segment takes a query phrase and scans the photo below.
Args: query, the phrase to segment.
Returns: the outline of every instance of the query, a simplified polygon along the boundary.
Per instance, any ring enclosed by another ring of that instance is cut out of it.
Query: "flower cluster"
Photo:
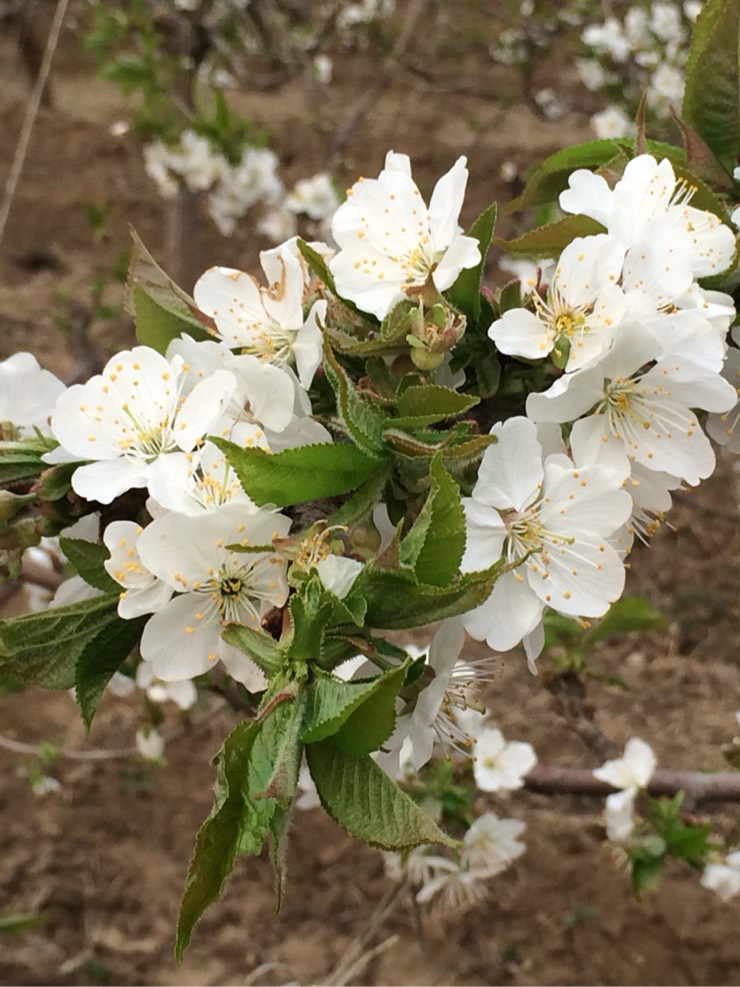
[[[2,404],[3,552],[19,555],[43,533],[62,534],[62,547],[83,579],[55,601],[54,620],[79,650],[78,700],[88,718],[116,663],[107,656],[102,671],[90,657],[97,643],[107,650],[121,631],[120,665],[138,647],[137,682],[152,695],[190,705],[194,681],[216,669],[257,712],[225,741],[217,809],[206,826],[219,828],[219,812],[247,815],[237,842],[261,847],[271,816],[313,785],[322,804],[349,830],[388,850],[444,841],[444,834],[392,780],[423,769],[440,747],[471,755],[464,770],[483,793],[507,793],[520,788],[538,759],[528,743],[507,740],[485,709],[493,660],[464,658],[465,632],[498,653],[522,645],[535,672],[549,610],[580,622],[602,617],[621,596],[633,538],[649,539],[682,484],[695,485],[712,473],[716,457],[702,423],[708,414],[732,447],[738,390],[733,297],[704,283],[732,267],[737,238],[721,206],[678,175],[670,162],[641,153],[628,162],[616,183],[586,168],[573,172],[558,201],[573,235],[547,270],[495,292],[480,288],[494,221],[488,209],[466,234],[460,221],[468,174],[466,158],[457,159],[426,200],[404,155],[390,151],[379,177],[357,181],[332,217],[333,246],[291,238],[261,255],[261,276],[215,266],[198,278],[192,298],[163,278],[140,244],[130,278],[140,344],[116,354],[90,380],[66,388],[24,353],[0,366],[11,399]],[[457,858],[416,854],[418,899],[459,906],[480,896],[489,880],[523,852],[521,823],[485,814],[472,825]],[[624,758],[596,772],[621,790],[607,801],[607,829],[621,843],[632,835],[635,794],[646,786],[655,764],[652,751],[633,739]],[[401,646],[386,633],[440,621],[428,650]],[[25,625],[3,629],[3,650],[23,668],[29,638]],[[161,757],[161,738],[149,728],[138,741],[146,756]],[[193,178],[205,190],[214,180],[205,152]],[[325,188],[300,187],[292,208],[324,196]],[[675,819],[664,817],[665,833],[680,836]]]
[[[696,411],[728,414],[737,401],[733,386],[723,377],[728,330],[736,314],[731,296],[702,288],[697,279],[725,270],[734,255],[736,237],[720,217],[691,205],[694,189],[676,176],[670,163],[644,154],[630,162],[614,188],[593,172],[575,171],[559,200],[563,211],[597,219],[607,232],[574,239],[562,252],[548,286],[531,282],[527,305],[508,309],[488,330],[499,352],[531,360],[547,357],[562,372],[549,387],[526,398],[527,420],[513,420],[496,427],[500,443],[486,452],[467,512],[477,534],[467,553],[469,564],[481,564],[485,541],[506,546],[508,557],[525,559],[525,568],[499,580],[491,600],[468,625],[471,633],[494,644],[504,633],[525,638],[539,628],[543,603],[575,616],[599,616],[621,591],[618,558],[628,550],[633,536],[647,537],[671,504],[670,491],[684,483],[694,485],[712,473],[716,458]],[[573,462],[563,464],[559,435],[566,428]],[[522,629],[501,622],[501,613],[513,610],[515,599]],[[556,425],[555,447],[542,467],[536,463],[553,438],[552,427]],[[505,472],[501,461],[515,455],[522,456],[515,471]],[[577,530],[568,527],[572,511],[578,516]]]
[[[303,214],[314,222],[323,223],[331,217],[339,203],[329,176],[323,173],[299,181],[291,191],[287,192],[277,172],[279,159],[268,147],[246,147],[237,163],[233,163],[206,137],[186,128],[180,136],[178,143],[172,146],[160,141],[151,142],[144,147],[145,169],[164,198],[173,198],[181,185],[193,192],[206,192],[209,214],[223,236],[232,236],[237,224],[253,207],[262,206],[259,230],[277,242],[295,234],[296,216]]]
[[[590,24],[582,31],[582,39],[589,56],[577,61],[577,68],[584,85],[593,92],[602,92],[612,97],[615,101],[592,117],[591,124],[599,137],[622,137],[633,130],[632,118],[624,111],[625,97],[635,109],[642,93],[647,93],[649,111],[659,120],[665,119],[680,108],[684,90],[684,75],[690,31],[702,5],[694,0],[687,0],[683,5],[657,0],[644,5],[634,4],[628,8],[622,20],[612,14],[601,24]]]
[[[386,854],[386,869],[395,878],[405,873],[415,890],[416,901],[422,905],[431,904],[440,912],[463,912],[468,908],[486,899],[490,893],[489,881],[505,871],[527,848],[519,839],[525,828],[525,823],[512,819],[500,819],[494,812],[486,812],[475,820],[465,833],[463,844],[457,859],[431,854],[421,849],[414,850],[404,859],[394,854]]]

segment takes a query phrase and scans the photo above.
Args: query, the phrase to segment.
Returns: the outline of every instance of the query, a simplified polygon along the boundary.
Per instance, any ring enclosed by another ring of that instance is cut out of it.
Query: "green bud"
[[[377,552],[381,543],[381,535],[372,518],[368,517],[352,527],[348,537],[350,550],[366,560],[372,558]]]
[[[8,491],[0,491],[0,521],[7,521],[14,517],[26,504],[34,502],[36,498],[34,494],[28,494],[22,495],[18,494],[14,494]]]
[[[444,362],[444,351],[436,353],[428,350],[422,346],[421,348],[412,347],[411,354],[411,359],[415,366],[424,371],[428,371],[436,369]]]

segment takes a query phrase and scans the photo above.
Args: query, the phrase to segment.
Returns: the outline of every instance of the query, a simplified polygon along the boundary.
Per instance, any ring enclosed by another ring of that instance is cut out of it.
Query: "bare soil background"
[[[0,980],[20,984],[172,984],[323,983],[391,888],[380,854],[351,840],[317,809],[299,815],[293,827],[287,902],[276,918],[268,859],[240,861],[221,901],[206,913],[182,966],[172,960],[173,930],[195,832],[210,809],[214,776],[210,760],[235,720],[229,709],[212,705],[185,720],[169,717],[166,767],[158,768],[133,758],[89,762],[57,759],[50,769],[62,790],[39,798],[30,791],[28,759],[0,749],[0,886],[3,911],[41,911],[41,925],[20,934],[0,933]],[[548,797],[524,791],[506,799],[481,797],[478,806],[526,820],[527,854],[495,883],[490,900],[460,919],[430,920],[402,895],[368,945],[386,944],[385,950],[361,963],[350,982],[368,984],[734,984],[740,980],[739,905],[723,905],[687,867],[670,867],[656,891],[634,900],[621,864],[604,840],[600,800],[573,796]],[[89,319],[95,281],[110,282],[105,301],[120,306],[121,288],[109,276],[133,226],[164,264],[166,207],[145,175],[137,142],[111,136],[109,126],[127,113],[116,87],[100,82],[70,27],[54,62],[52,107],[42,107],[0,254],[0,359],[26,348],[62,376],[78,371],[85,326],[102,357],[132,343],[129,318]],[[635,734],[651,742],[663,767],[724,770],[720,746],[731,739],[740,702],[738,683],[740,536],[733,516],[737,503],[732,465],[723,462],[715,478],[681,502],[650,548],[634,551],[629,590],[643,593],[669,617],[669,631],[622,639],[599,652],[599,669],[625,679],[627,691],[591,682],[587,691],[601,729],[619,745]],[[388,148],[411,154],[416,179],[426,192],[460,154],[467,154],[471,173],[463,224],[494,200],[511,199],[513,189],[499,176],[503,161],[524,167],[571,142],[591,136],[569,64],[567,40],[533,67],[534,89],[555,85],[571,99],[571,110],[557,122],[543,119],[506,69],[491,62],[487,46],[495,38],[497,5],[471,1],[438,6],[455,14],[426,26],[440,34],[433,51],[422,33],[406,69],[396,72],[349,138],[336,168],[342,181],[377,173]],[[360,100],[378,74],[374,51],[337,52],[334,83],[324,91],[297,81],[277,92],[232,96],[242,109],[269,129],[287,184],[327,166],[337,120]],[[70,696],[33,690],[0,698],[0,731],[10,739],[73,750],[130,748],[139,717],[138,701],[105,698],[87,737]],[[565,725],[546,686],[546,676],[529,676],[523,657],[508,656],[489,694],[494,719],[508,737],[531,741],[542,761],[594,768],[599,761]],[[22,123],[29,86],[12,36],[0,38],[0,181],[4,182]],[[247,226],[227,241],[204,219],[198,235],[203,267],[216,263],[254,269],[259,249],[270,246]],[[113,205],[104,235],[95,237],[85,214],[86,203]],[[723,834],[738,824],[730,807],[707,806]],[[499,232],[513,234],[515,219],[504,216]]]

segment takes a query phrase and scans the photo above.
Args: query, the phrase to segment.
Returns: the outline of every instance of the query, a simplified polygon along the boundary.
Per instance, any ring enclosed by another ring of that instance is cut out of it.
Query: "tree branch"
[[[740,772],[727,772],[707,773],[687,770],[657,769],[647,787],[648,794],[673,796],[679,791],[683,791],[692,804],[710,801],[740,802]],[[576,794],[603,797],[614,791],[613,787],[595,778],[590,769],[574,768],[540,764],[534,767],[525,778],[525,787],[546,794]]]

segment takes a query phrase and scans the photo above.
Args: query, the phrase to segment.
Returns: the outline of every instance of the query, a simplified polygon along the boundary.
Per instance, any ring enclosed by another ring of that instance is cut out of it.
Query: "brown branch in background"
[[[347,114],[335,132],[329,155],[330,160],[333,164],[340,158],[353,133],[362,123],[385,90],[397,75],[401,67],[401,58],[415,34],[416,27],[428,0],[410,0],[404,23],[391,51],[380,67],[375,82]]]
[[[23,124],[8,177],[6,182],[2,204],[0,206],[0,242],[3,236],[14,197],[24,166],[34,126],[51,67],[52,60],[58,43],[69,0],[58,0],[54,17],[47,40],[42,63],[28,102]]]
[[[728,772],[708,773],[685,770],[657,769],[647,787],[648,794],[655,796],[672,796],[681,791],[685,793],[687,801],[694,805],[709,801],[740,802],[740,772]],[[546,794],[571,794],[603,797],[614,791],[613,787],[595,778],[591,769],[572,768],[541,764],[534,767],[524,778],[525,785],[528,789]]]
[[[173,281],[191,293],[197,279],[204,270],[206,265],[202,257],[202,194],[180,186],[176,195],[167,201],[166,222],[166,241],[165,252],[168,259],[168,272]]]

